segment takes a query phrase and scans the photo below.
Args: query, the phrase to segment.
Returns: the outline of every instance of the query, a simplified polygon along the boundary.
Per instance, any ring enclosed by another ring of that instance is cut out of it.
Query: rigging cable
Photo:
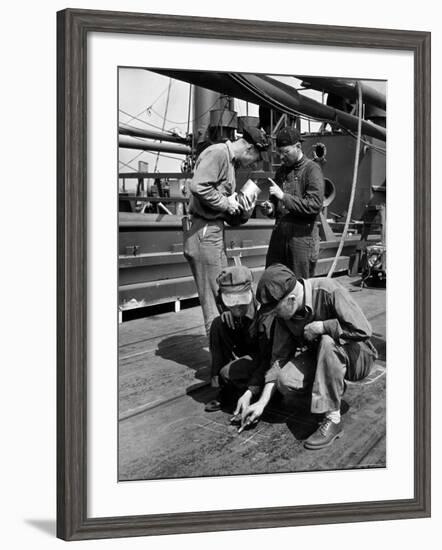
[[[355,195],[359,165],[360,148],[361,142],[362,120],[362,89],[359,80],[357,81],[358,99],[358,121],[357,136],[352,185],[345,225],[343,231],[336,254],[327,276],[329,278],[332,276],[336,267],[338,259],[342,251],[347,234],[351,218]]]
[[[145,112],[148,111],[146,112],[150,111],[154,104],[156,104],[158,101],[164,94],[167,91],[168,87],[166,87],[154,101],[148,106],[141,111],[136,115],[131,117],[127,122],[126,120],[126,124],[129,124],[132,120],[136,119],[140,116]]]
[[[163,157],[175,160],[182,162],[183,159],[181,158],[166,154],[161,152],[157,153],[154,153],[150,151],[144,151],[144,153],[152,155],[154,155],[158,154]]]
[[[123,110],[124,109],[119,109],[119,111],[127,116],[132,117],[131,121],[132,120],[135,120],[134,119],[142,123],[152,127],[158,130],[161,130],[161,127],[150,123],[143,120],[137,117],[135,117],[129,113]]]
[[[148,111],[149,108],[147,107],[141,111],[136,115],[131,117],[127,122],[126,120],[126,124],[129,124],[132,120],[136,119],[139,120],[138,117],[140,117],[144,112]]]
[[[361,138],[361,143],[362,143],[368,147],[380,153],[381,154],[386,155],[386,149],[380,146],[377,146]],[[347,129],[346,131],[349,135],[355,139],[357,139],[357,135],[354,134],[354,133]]]
[[[180,125],[187,124],[188,120],[178,122],[178,121],[171,120],[164,117],[159,113],[156,110],[152,109],[153,114],[154,113],[158,116],[165,119],[168,123],[173,124],[178,124]],[[207,110],[197,117],[191,120],[190,122],[194,123],[203,117],[213,109],[219,100],[217,99]]]
[[[165,108],[165,111],[162,126],[162,131],[164,131],[166,121],[166,117],[168,109],[170,97],[170,93],[172,84],[172,80],[173,79],[169,78],[169,83]],[[157,169],[160,153],[158,152],[156,159],[154,171],[156,173]],[[162,140],[160,140],[161,144]]]
[[[123,165],[124,166],[125,166],[130,169],[134,172],[138,172],[138,169],[135,168],[129,164],[124,162],[120,160],[119,159],[119,163]]]
[[[142,151],[136,155],[131,159],[128,162],[128,164],[130,164],[139,157],[147,151],[142,150],[144,151]]]

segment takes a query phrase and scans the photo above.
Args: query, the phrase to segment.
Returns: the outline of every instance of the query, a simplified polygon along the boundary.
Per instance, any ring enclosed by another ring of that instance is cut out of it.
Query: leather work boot
[[[221,410],[225,407],[228,407],[231,403],[232,399],[229,393],[225,388],[220,388],[217,392],[214,398],[207,403],[206,403],[204,408],[205,412],[215,412]]]
[[[334,440],[340,437],[343,433],[341,422],[339,424],[333,423],[330,419],[324,418],[318,428],[304,443],[304,447],[311,450],[315,450],[324,448],[332,444]]]
[[[222,402],[218,399],[214,399],[206,403],[204,408],[205,412],[213,412],[218,411],[222,409]]]

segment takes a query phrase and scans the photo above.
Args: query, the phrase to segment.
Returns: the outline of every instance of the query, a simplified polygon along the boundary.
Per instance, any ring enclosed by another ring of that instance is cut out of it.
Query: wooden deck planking
[[[287,405],[273,406],[265,412],[261,421],[255,429],[238,434],[237,429],[229,424],[230,413],[219,411],[209,415],[202,410],[202,405],[210,396],[209,388],[203,389],[186,398],[162,405],[143,414],[138,415],[120,423],[120,480],[212,476],[262,473],[327,470],[367,467],[367,457],[376,445],[384,451],[370,457],[370,467],[385,467],[385,376],[375,382],[368,393],[363,386],[350,388],[345,396],[344,435],[330,447],[319,451],[309,451],[303,448],[303,440],[315,430],[318,418],[307,411]]]
[[[385,467],[385,323],[385,289],[358,289],[349,277],[339,279],[350,291],[371,321],[375,335],[374,341],[380,352],[380,359],[369,380],[363,384],[349,384],[345,399],[351,407],[345,415],[345,434],[330,449],[313,452],[304,450],[301,441],[315,429],[317,419],[307,411],[294,407],[269,410],[255,430],[238,434],[235,428],[229,425],[229,415],[222,411],[208,415],[203,410],[203,404],[212,397],[208,387],[185,393],[209,377],[209,357],[200,308],[194,308],[175,313],[169,313],[129,322],[120,326],[120,357],[119,380],[120,415],[130,415],[119,426],[120,445],[119,464],[120,480],[223,475],[336,469],[358,467]],[[143,405],[150,409],[130,417],[131,412],[143,411]]]
[[[169,398],[177,391],[209,378],[209,355],[201,310],[199,306],[176,313],[171,312],[121,324],[120,335],[119,366],[119,415],[125,415],[130,411],[153,402]]]
[[[194,383],[209,380],[210,373],[209,364],[209,353],[203,350],[200,345],[196,347],[193,339],[187,345],[186,350],[182,346],[178,355],[178,350],[168,357],[160,354],[150,353],[120,366],[119,389],[119,396],[120,414],[124,414],[129,410],[158,399],[163,399],[182,388],[186,388]],[[201,338],[195,335],[196,341],[201,343]]]
[[[203,319],[202,313],[200,307],[195,307],[176,312],[165,313],[123,323],[119,327],[119,348],[126,351],[131,345],[135,345],[157,338],[163,338],[168,335],[172,335],[180,332],[184,330],[196,330],[204,334]]]

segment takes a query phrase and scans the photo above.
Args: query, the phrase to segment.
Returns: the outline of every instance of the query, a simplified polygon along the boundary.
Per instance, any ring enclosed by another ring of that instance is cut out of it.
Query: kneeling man
[[[212,361],[211,368],[211,384],[213,388],[219,388],[216,398],[205,405],[206,412],[218,411],[224,404],[241,395],[239,402],[240,411],[247,408],[253,398],[257,398],[262,391],[264,370],[268,369],[271,351],[271,347],[266,338],[264,327],[260,327],[258,304],[252,290],[252,273],[246,266],[237,266],[224,269],[217,278],[218,287],[217,306],[221,313],[213,322],[211,326],[209,343]]]
[[[335,280],[328,278],[297,279],[294,273],[283,264],[273,264],[265,270],[257,288],[257,299],[262,305],[262,310],[274,310],[276,318],[270,367],[265,376],[265,386],[260,398],[245,411],[245,422],[255,422],[261,416],[273,393],[278,390],[284,395],[295,395],[298,390],[311,390],[311,412],[325,415],[318,428],[305,442],[304,446],[309,449],[321,449],[329,445],[342,434],[340,406],[345,387],[344,379],[355,381],[365,378],[369,373],[378,354],[370,340],[372,329],[361,309],[353,300],[348,291]],[[300,349],[309,352],[313,359],[307,367]]]

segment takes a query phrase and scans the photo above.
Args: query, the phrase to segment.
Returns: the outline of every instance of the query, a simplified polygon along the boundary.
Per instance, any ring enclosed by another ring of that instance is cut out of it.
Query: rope
[[[359,165],[360,148],[361,140],[362,118],[362,89],[359,81],[357,81],[358,97],[358,126],[356,148],[351,192],[349,202],[347,215],[344,228],[336,254],[327,276],[328,278],[332,277],[337,264],[338,259],[341,254],[347,234],[353,208],[354,201],[357,182],[357,178]]]
[[[193,85],[189,84],[189,92],[188,107],[188,111],[187,130],[187,135],[189,135],[190,127],[190,120],[191,108],[192,90],[192,86]]]

